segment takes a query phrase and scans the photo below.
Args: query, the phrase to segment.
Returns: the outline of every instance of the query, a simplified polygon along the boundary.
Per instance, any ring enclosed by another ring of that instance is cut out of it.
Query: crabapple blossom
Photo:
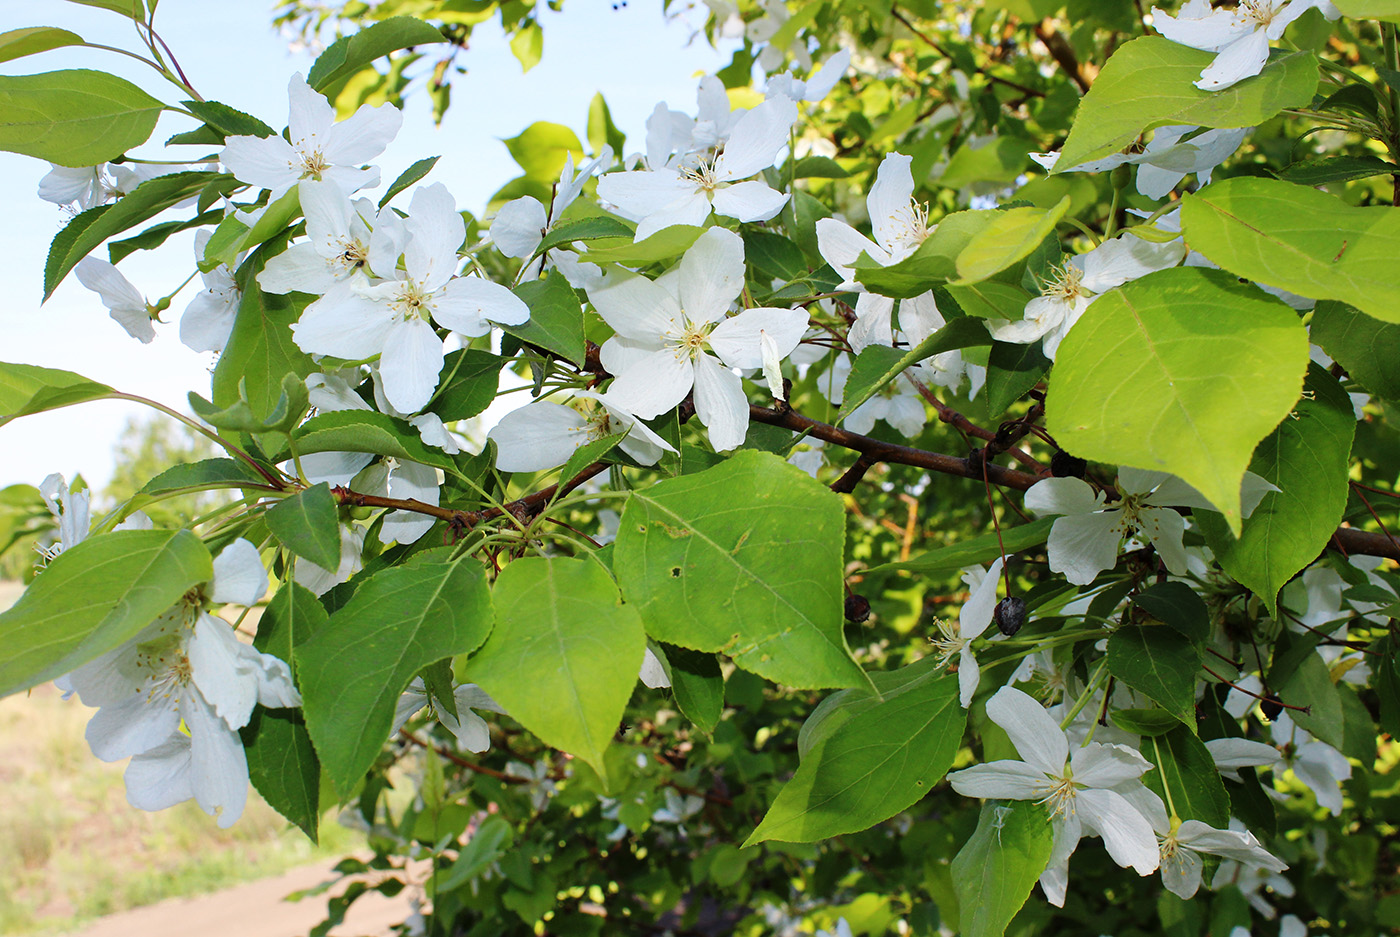
[[[590,442],[620,433],[626,434],[619,444],[623,451],[643,465],[654,465],[665,452],[676,452],[671,445],[605,394],[576,390],[573,395],[581,406],[567,406],[547,401],[534,402],[505,415],[486,435],[496,443],[498,469],[507,472],[536,472],[564,465],[577,449]]]
[[[1203,70],[1195,85],[1203,90],[1216,91],[1230,87],[1240,81],[1259,74],[1268,59],[1270,41],[1281,38],[1287,26],[1310,8],[1319,5],[1315,0],[1244,0],[1236,8],[1214,10],[1209,0],[1188,0],[1174,17],[1154,6],[1152,10],[1154,28],[1168,39],[1197,49],[1219,53],[1214,61]]]
[[[956,656],[960,703],[964,709],[968,708],[980,682],[980,670],[971,648],[972,642],[980,637],[991,623],[1003,561],[998,557],[985,572],[980,566],[963,570],[962,579],[971,591],[970,599],[960,608],[957,622],[938,621],[939,636],[932,639],[940,666],[951,662]]]
[[[391,738],[396,735],[410,717],[431,704],[437,720],[453,734],[459,748],[475,753],[486,752],[490,747],[489,724],[472,710],[504,713],[504,709],[475,684],[461,684],[452,688],[457,717],[440,709],[430,699],[421,677],[415,677],[399,697],[390,731]]]
[[[211,270],[200,274],[204,287],[189,304],[182,315],[179,328],[180,340],[188,347],[197,352],[222,352],[232,332],[242,295],[235,281],[233,271],[224,263]],[[212,235],[208,230],[201,230],[195,236],[195,252],[197,257],[203,257],[207,245]]]
[[[77,278],[83,286],[98,293],[102,302],[109,310],[110,316],[122,326],[130,336],[148,344],[156,337],[152,323],[154,309],[122,273],[113,265],[97,258],[89,256],[80,261],[74,268]]]

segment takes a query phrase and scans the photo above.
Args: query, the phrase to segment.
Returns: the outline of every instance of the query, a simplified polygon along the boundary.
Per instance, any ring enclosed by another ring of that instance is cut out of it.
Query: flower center
[[[1254,21],[1260,27],[1267,27],[1272,21],[1276,14],[1272,0],[1242,0],[1239,9],[1247,19]]]
[[[400,281],[398,294],[389,304],[394,316],[401,321],[408,322],[415,318],[427,321],[431,320],[432,302],[432,294],[424,291],[415,281]]]
[[[1077,299],[1086,295],[1092,295],[1083,285],[1082,281],[1083,275],[1079,268],[1072,263],[1067,263],[1055,270],[1055,278],[1046,284],[1042,291],[1042,295],[1051,297],[1067,305],[1071,305]]]
[[[718,181],[715,171],[713,160],[702,159],[696,166],[681,169],[680,174],[683,178],[693,183],[711,196],[718,185]]]
[[[334,245],[334,253],[328,261],[333,271],[333,275],[340,279],[347,277],[356,270],[364,267],[368,261],[368,246],[357,239],[346,237],[338,240]]]
[[[135,664],[139,670],[145,672],[147,684],[147,702],[168,699],[188,686],[192,678],[192,669],[182,635],[164,634],[138,646]]]
[[[1051,819],[1074,814],[1075,808],[1076,789],[1067,769],[1066,776],[1057,778],[1047,778],[1048,784],[1048,793],[1038,803],[1046,804],[1050,809]]]
[[[321,174],[331,168],[331,164],[325,157],[320,146],[305,148],[299,148],[302,164],[302,172],[303,178],[308,177],[319,179]]]
[[[928,222],[929,208],[927,204],[911,201],[909,205],[894,212],[889,219],[896,229],[893,238],[895,243],[900,249],[909,250],[916,248],[926,240],[932,230]]]
[[[684,326],[679,337],[675,342],[678,349],[687,359],[693,361],[703,353],[708,345],[708,336],[714,328],[714,324],[706,322],[692,323],[683,314]]]
[[[957,657],[969,642],[960,635],[960,623],[955,621],[946,621],[940,618],[934,620],[939,632],[939,636],[930,638],[934,651],[937,656],[938,667],[946,666],[953,658]]]

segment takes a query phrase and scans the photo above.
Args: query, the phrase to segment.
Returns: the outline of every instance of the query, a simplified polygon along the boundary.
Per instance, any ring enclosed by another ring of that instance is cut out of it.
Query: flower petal
[[[466,232],[464,219],[456,210],[454,198],[441,182],[415,189],[405,226],[411,236],[404,252],[405,267],[409,277],[418,282],[425,292],[436,291],[450,280],[456,271],[458,260],[458,250],[462,247]]]
[[[774,218],[788,202],[789,196],[774,190],[761,180],[749,180],[715,189],[712,203],[714,212],[746,223],[765,221]]]
[[[798,345],[808,326],[809,317],[805,310],[799,308],[789,309],[761,307],[747,310],[720,323],[710,334],[709,341],[712,349],[727,366],[742,369],[761,368],[764,364],[760,334],[772,340],[779,358],[786,357]]]
[[[1160,852],[1156,837],[1149,823],[1122,795],[1110,790],[1089,789],[1079,791],[1075,799],[1079,816],[1084,826],[1102,837],[1107,851],[1119,866],[1134,869],[1142,877],[1156,870],[1160,862]]]
[[[691,390],[696,380],[696,367],[676,348],[665,348],[648,354],[616,378],[607,390],[609,398],[626,410],[644,419],[654,418],[678,405]]]
[[[386,336],[379,369],[386,398],[401,413],[415,413],[428,403],[437,387],[438,377],[444,362],[443,342],[427,322],[417,317],[395,325]]]
[[[1003,687],[987,703],[987,716],[1005,731],[1022,759],[1045,775],[1057,777],[1063,775],[1069,754],[1069,745],[1065,734],[1054,720],[1037,701],[1023,692],[1011,687]]]
[[[1045,772],[1024,762],[1002,760],[969,768],[951,773],[947,777],[953,789],[964,796],[988,799],[1015,800],[1032,800],[1041,798],[1047,793],[1048,787]]]
[[[497,447],[497,468],[504,472],[535,472],[563,465],[588,438],[590,424],[577,410],[556,403],[541,401],[524,406],[505,415],[486,435]]]
[[[431,301],[433,318],[441,325],[461,334],[473,337],[485,334],[490,328],[489,322],[519,326],[529,320],[529,307],[507,287],[485,279],[473,273],[450,281],[443,290],[434,295]]]
[[[721,182],[746,178],[772,165],[779,151],[788,141],[789,132],[798,118],[797,106],[789,99],[780,97],[764,102],[746,113],[735,124],[723,151],[715,164],[715,175]]]
[[[694,400],[697,416],[707,429],[711,444],[718,453],[739,447],[745,439],[749,422],[748,401],[743,391],[741,379],[710,356],[702,353],[695,360],[695,385]]]
[[[548,221],[544,207],[536,198],[524,196],[507,203],[499,209],[490,227],[490,236],[505,256],[523,259],[530,257],[541,243]]]
[[[1062,516],[1054,522],[1046,545],[1051,569],[1065,575],[1069,582],[1078,585],[1088,585],[1101,572],[1112,568],[1116,563],[1122,534],[1118,527],[1120,511],[1111,510],[1097,513]]]
[[[251,608],[266,593],[269,581],[256,547],[246,539],[238,538],[225,547],[213,561],[213,576],[210,597],[214,603],[231,603]]]
[[[642,276],[628,273],[609,273],[599,286],[588,290],[587,295],[602,318],[622,337],[657,344],[662,335],[673,335],[679,337],[682,332],[682,312],[674,297],[663,287]],[[740,286],[742,290],[742,271]]]
[[[694,324],[720,321],[743,289],[745,272],[743,241],[738,235],[722,227],[707,229],[684,254],[679,268],[678,287],[681,304],[686,319]]]

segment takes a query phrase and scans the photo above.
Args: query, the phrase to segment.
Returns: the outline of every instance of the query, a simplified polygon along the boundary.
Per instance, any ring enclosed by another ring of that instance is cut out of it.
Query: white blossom
[[[1270,41],[1281,38],[1287,26],[1308,9],[1320,5],[1316,0],[1243,0],[1233,9],[1213,9],[1209,0],[1188,0],[1174,17],[1154,6],[1152,10],[1154,28],[1170,40],[1198,49],[1219,53],[1214,61],[1203,70],[1195,85],[1206,91],[1223,90],[1246,78],[1258,75],[1267,61]]]
[[[472,710],[504,713],[503,709],[487,694],[474,684],[463,684],[453,687],[453,697],[457,712],[457,717],[440,709],[430,698],[421,678],[415,676],[397,702],[390,732],[391,738],[396,735],[410,717],[431,704],[437,720],[453,734],[459,748],[475,753],[486,752],[490,746],[489,724]]]
[[[111,318],[118,322],[129,335],[145,344],[151,342],[156,335],[152,324],[153,310],[142,295],[114,265],[90,256],[80,261],[73,270],[82,285],[98,293],[104,306],[108,307]]]
[[[497,447],[497,469],[506,472],[534,472],[562,466],[582,445],[620,433],[627,433],[618,446],[642,465],[654,465],[665,452],[676,452],[673,447],[606,394],[575,390],[573,395],[576,403],[573,407],[547,401],[534,402],[505,415],[487,434]]]
[[[981,637],[991,623],[997,599],[998,584],[1004,560],[997,558],[986,571],[979,566],[962,570],[962,579],[971,591],[969,600],[960,608],[957,622],[936,621],[940,636],[932,639],[939,665],[943,666],[956,659],[959,688],[959,701],[964,709],[968,708],[980,683],[980,670],[971,646],[973,641]]]

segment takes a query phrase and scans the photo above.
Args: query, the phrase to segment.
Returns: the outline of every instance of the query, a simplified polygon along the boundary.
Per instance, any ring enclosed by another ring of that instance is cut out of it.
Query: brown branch
[[[941,401],[928,386],[907,372],[903,375],[909,380],[921,396],[935,409],[940,420],[965,434],[997,445],[991,455],[1005,451],[1022,464],[1034,469],[1041,474],[1045,474],[1045,469],[1033,456],[1014,446],[1001,446],[996,433],[976,425],[959,412]]]
[[[1082,92],[1087,93],[1092,83],[1091,79],[1085,73],[1084,67],[1079,61],[1076,54],[1063,34],[1053,27],[1050,20],[1045,20],[1035,26],[1034,31],[1036,36],[1045,46],[1062,70],[1072,79]]]
[[[891,15],[912,33],[931,47],[938,53],[951,62],[955,60],[944,47],[925,32],[919,29],[896,8],[891,6]],[[995,75],[980,66],[974,70],[991,81],[1014,89],[1026,95],[1041,98],[1045,97],[1045,93]]]
[[[1346,555],[1359,554],[1386,558],[1400,562],[1400,549],[1392,538],[1382,534],[1346,527],[1336,530],[1329,542]]]

